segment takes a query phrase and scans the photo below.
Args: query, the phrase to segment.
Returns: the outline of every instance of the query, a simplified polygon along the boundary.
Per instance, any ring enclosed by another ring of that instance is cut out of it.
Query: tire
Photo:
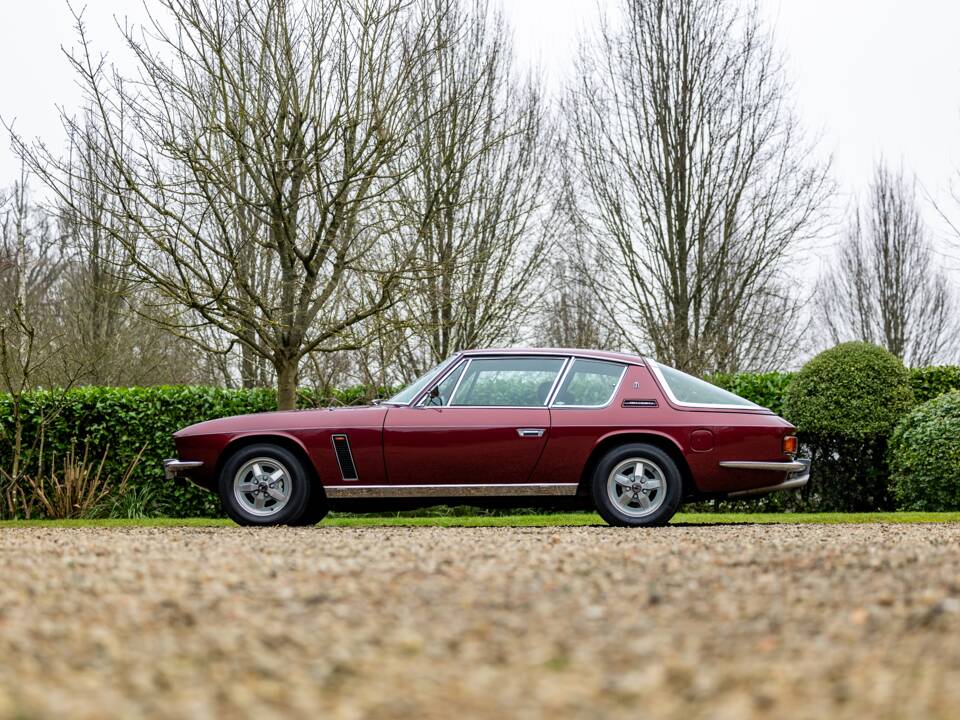
[[[328,504],[326,498],[318,488],[312,487],[312,492],[308,503],[302,515],[295,521],[288,524],[295,526],[312,526],[317,524],[325,518],[329,511]]]
[[[679,508],[682,495],[682,477],[677,465],[669,455],[658,447],[643,443],[631,443],[614,448],[604,455],[596,467],[592,483],[592,495],[597,511],[606,522],[614,526],[645,527],[666,525]],[[639,468],[641,476],[639,482],[634,480]]]
[[[310,505],[312,487],[309,474],[301,461],[291,452],[285,448],[274,444],[261,443],[240,448],[227,459],[220,474],[218,488],[222,506],[226,514],[238,524],[248,526],[295,525],[303,518]]]

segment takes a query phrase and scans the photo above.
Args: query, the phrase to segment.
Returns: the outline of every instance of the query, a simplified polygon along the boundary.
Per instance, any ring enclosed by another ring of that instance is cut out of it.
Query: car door
[[[528,481],[540,457],[549,432],[550,416],[546,403],[567,359],[559,356],[467,357],[429,391],[417,405],[390,408],[385,419],[383,441],[388,482],[393,485],[462,485],[521,484]]]

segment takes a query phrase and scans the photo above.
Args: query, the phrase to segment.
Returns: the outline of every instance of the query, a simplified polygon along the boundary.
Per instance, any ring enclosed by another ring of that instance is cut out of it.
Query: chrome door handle
[[[538,438],[544,436],[545,428],[517,428],[517,432],[520,437],[536,437]]]

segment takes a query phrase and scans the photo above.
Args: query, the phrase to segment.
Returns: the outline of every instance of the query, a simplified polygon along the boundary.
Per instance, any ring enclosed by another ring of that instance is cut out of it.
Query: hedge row
[[[786,388],[797,373],[787,372],[769,372],[762,373],[720,374],[707,378],[716,385],[750,400],[779,414],[783,414],[783,401]],[[910,381],[913,390],[915,404],[921,404],[953,390],[960,390],[960,366],[937,366],[933,367],[909,369]]]
[[[22,408],[25,448],[38,448],[42,424],[44,456],[61,458],[73,447],[82,452],[85,445],[89,445],[90,456],[98,458],[105,452],[109,453],[103,470],[114,478],[120,478],[131,457],[144,448],[142,459],[131,481],[132,489],[149,488],[157,510],[173,516],[209,516],[219,514],[218,502],[212,495],[188,484],[165,482],[162,475],[162,460],[175,454],[171,436],[177,429],[203,420],[232,415],[276,410],[275,392],[267,389],[231,390],[206,387],[160,386],[147,388],[118,388],[84,387],[66,392],[39,391],[25,395]],[[746,373],[712,377],[715,384],[782,414],[784,391],[795,375],[791,373]],[[934,367],[909,371],[917,404],[952,390],[960,390],[960,367]],[[323,393],[302,392],[301,407],[359,404],[375,394],[363,386]],[[10,397],[0,396],[0,468],[10,468],[12,461],[13,410]]]
[[[187,425],[219,417],[277,410],[276,393],[271,389],[233,390],[192,386],[158,386],[143,388],[82,387],[65,392],[41,391],[25,394],[21,408],[24,456],[40,447],[42,429],[43,456],[61,458],[74,446],[79,454],[88,446],[91,459],[107,453],[104,474],[119,480],[133,457],[143,448],[142,458],[130,482],[130,490],[149,488],[155,512],[182,517],[219,515],[218,502],[213,495],[185,482],[170,483],[163,479],[162,460],[175,454],[171,433]],[[367,388],[356,387],[324,394],[305,391],[300,398],[301,407],[359,404],[369,397]],[[0,468],[12,467],[13,407],[10,396],[0,395]]]

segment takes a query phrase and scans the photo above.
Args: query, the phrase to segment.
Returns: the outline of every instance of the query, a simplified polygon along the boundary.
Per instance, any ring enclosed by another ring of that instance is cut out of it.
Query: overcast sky
[[[873,162],[880,154],[916,173],[928,194],[942,200],[960,165],[960,47],[956,35],[960,24],[960,3],[953,0],[760,0],[779,45],[786,54],[796,105],[807,128],[821,137],[820,152],[833,158],[834,175],[841,189],[836,205],[841,210],[848,206],[853,192],[861,192],[870,178]],[[64,0],[3,1],[0,23],[0,116],[24,135],[38,136],[53,144],[62,142],[56,106],[74,107],[80,97],[59,47],[75,44],[71,18]],[[594,0],[503,0],[514,29],[516,51],[523,61],[540,63],[553,90],[571,70],[577,36],[588,31],[599,12]],[[97,0],[87,8],[87,24],[96,44],[115,57],[123,57],[113,16],[142,16],[141,3]],[[7,185],[17,174],[17,164],[5,139],[0,148],[0,185]],[[928,219],[945,241],[945,232],[929,210]]]

